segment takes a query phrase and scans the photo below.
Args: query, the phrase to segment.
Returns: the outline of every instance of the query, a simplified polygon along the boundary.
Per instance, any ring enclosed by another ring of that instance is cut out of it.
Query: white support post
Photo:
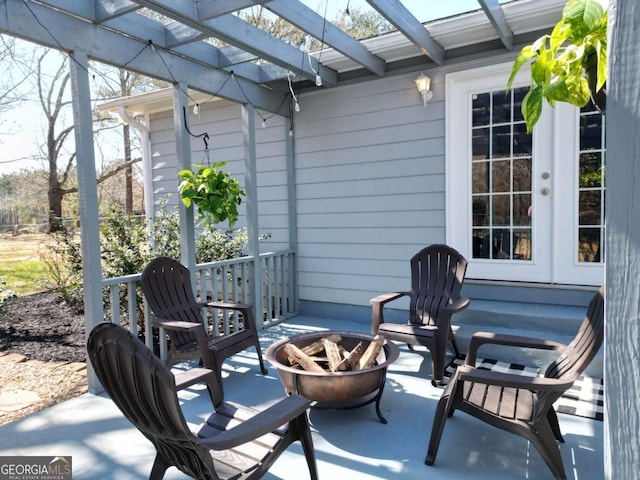
[[[606,165],[606,269],[604,401],[604,479],[637,478],[640,461],[640,439],[637,426],[640,421],[640,410],[637,399],[640,395],[640,365],[638,361],[638,347],[640,340],[640,225],[637,220],[640,216],[640,107],[638,100],[640,57],[637,41],[640,35],[640,9],[636,0],[613,0],[609,3],[608,32],[608,61],[606,132],[607,159]]]
[[[260,260],[257,185],[256,149],[255,136],[255,110],[251,104],[242,104],[242,126],[245,157],[245,190],[247,194],[246,204],[248,239],[250,253],[254,258],[253,280],[251,288],[254,307],[254,315],[258,328],[263,328],[263,314],[262,270]]]
[[[288,218],[289,240],[289,247],[296,251],[289,265],[289,289],[291,296],[291,310],[298,311],[299,307],[298,303],[297,262],[297,228],[296,205],[296,199],[295,156],[295,150],[293,131],[293,119],[288,117],[285,120],[285,134],[286,156],[287,176]]]
[[[178,182],[177,172],[184,169],[191,169],[191,156],[190,139],[186,128],[185,121],[188,121],[188,109],[187,84],[183,82],[179,82],[173,89],[174,126],[177,164],[176,175],[176,186]],[[191,274],[192,285],[196,286],[195,279],[195,241],[194,210],[193,206],[186,208],[183,203],[179,200],[180,231],[181,253],[181,261],[189,270]]]
[[[75,51],[70,54],[69,66],[70,64],[77,171],[80,214],[84,298],[85,330],[87,339],[93,327],[102,322],[104,315],[102,296],[102,283],[98,207],[95,156],[93,142],[93,128],[90,88],[88,70],[88,58],[85,52]],[[103,390],[89,361],[87,361],[87,371],[88,389],[90,393],[97,394]]]

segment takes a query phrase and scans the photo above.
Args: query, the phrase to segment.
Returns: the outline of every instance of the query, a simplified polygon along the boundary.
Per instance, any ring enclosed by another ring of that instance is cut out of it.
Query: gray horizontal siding
[[[491,59],[475,59],[470,62],[427,71],[432,78],[433,99],[425,109],[413,82],[419,71],[331,89],[312,89],[297,93],[301,108],[294,116],[295,180],[299,295],[302,302],[369,306],[369,299],[383,292],[409,289],[409,259],[425,245],[445,242],[445,110],[444,73],[489,63]],[[267,118],[264,129],[259,111],[256,117],[258,208],[260,232],[271,237],[261,242],[261,252],[289,247],[287,181],[284,120],[277,116]],[[227,161],[228,171],[244,185],[244,154],[239,106],[224,101],[201,106],[200,117],[189,116],[193,133],[209,132],[211,161]],[[166,114],[153,117],[154,176],[158,196],[175,189],[173,116]],[[201,139],[191,139],[192,161],[199,164],[203,155]],[[243,207],[239,226],[246,225]]]
[[[269,237],[260,241],[260,253],[289,248],[288,208],[284,121],[281,117],[268,118],[265,128],[260,128],[263,119],[256,114],[256,142],[259,225],[260,233]],[[224,161],[227,165],[222,168],[239,181],[241,187],[245,188],[245,163],[240,106],[229,102],[217,101],[200,105],[200,115],[189,115],[189,129],[194,135],[209,134],[207,159],[203,138],[190,138],[192,164],[211,164]],[[162,112],[151,116],[152,173],[154,181],[154,201],[156,205],[165,199],[170,207],[178,206],[177,184],[178,161],[175,155],[175,138],[172,112]],[[234,228],[246,227],[246,205],[243,201],[239,208],[240,217]],[[227,228],[227,224],[220,224],[219,229]]]
[[[298,243],[298,263],[301,300],[368,306],[370,298],[384,291],[409,288],[408,259],[426,244],[444,241],[445,235],[445,160],[443,77],[433,77],[434,100],[425,110],[413,83],[416,73],[301,96],[302,111],[296,115],[296,180]]]

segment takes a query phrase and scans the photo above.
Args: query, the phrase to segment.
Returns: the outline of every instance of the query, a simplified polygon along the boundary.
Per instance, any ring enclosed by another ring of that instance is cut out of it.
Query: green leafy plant
[[[238,218],[238,206],[246,193],[241,189],[238,181],[230,176],[228,172],[223,171],[218,168],[225,166],[226,162],[216,162],[212,166],[196,165],[197,171],[187,170],[181,170],[178,174],[181,181],[178,188],[181,200],[186,207],[190,207],[195,204],[198,210],[198,219],[204,224],[209,225],[222,222],[227,220],[231,229]]]
[[[44,284],[45,288],[58,290],[67,303],[82,311],[83,305],[83,299],[82,256],[80,238],[61,221],[56,232],[52,235],[53,243],[47,245],[39,251],[39,259],[44,263],[46,278]]]
[[[243,256],[246,247],[248,242],[248,237],[246,228],[235,231],[232,230],[222,231],[211,228],[206,228],[196,240],[196,263],[203,263],[230,259]]]
[[[529,132],[541,116],[543,98],[553,107],[556,101],[566,102],[579,107],[585,106],[592,97],[596,105],[602,109],[603,94],[596,100],[597,93],[602,93],[607,77],[607,21],[608,13],[597,0],[569,0],[564,7],[562,18],[556,25],[551,34],[542,36],[532,44],[524,47],[520,52],[513,65],[507,88],[509,90],[519,70],[531,59],[531,88],[522,101],[522,111]]]
[[[155,214],[151,227],[151,235],[152,247],[151,258],[163,256],[179,261],[181,249],[180,238],[180,222],[179,215],[176,208],[169,211],[166,199],[160,201],[160,208]]]
[[[4,313],[4,309],[9,298],[13,298],[17,296],[13,291],[4,289],[6,282],[0,277],[0,314]]]

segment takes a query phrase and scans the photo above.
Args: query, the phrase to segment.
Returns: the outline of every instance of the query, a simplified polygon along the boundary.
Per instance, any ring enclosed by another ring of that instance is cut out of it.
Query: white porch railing
[[[279,322],[297,314],[298,310],[295,253],[294,249],[265,253],[259,255],[259,265],[262,281],[256,290],[259,294],[260,301],[255,301],[251,285],[255,264],[253,255],[234,259],[207,263],[197,265],[194,273],[196,294],[204,301],[217,300],[238,303],[253,303],[256,308],[256,325],[260,329]],[[143,297],[139,284],[141,273],[126,276],[103,279],[105,320],[125,325],[136,335],[142,326],[144,330],[144,340],[147,346],[162,358],[166,358],[167,350],[166,334],[158,335],[151,324],[151,312]],[[220,331],[227,335],[237,324],[226,314],[221,317],[221,324],[212,329],[215,335]],[[218,315],[208,315],[203,311],[203,318],[217,318]]]

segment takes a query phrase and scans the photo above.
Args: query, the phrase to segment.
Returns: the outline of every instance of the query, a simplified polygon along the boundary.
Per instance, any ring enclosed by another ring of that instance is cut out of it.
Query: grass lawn
[[[45,277],[45,266],[38,256],[38,251],[50,241],[50,237],[45,234],[27,234],[18,236],[5,235],[0,236],[0,278],[6,282],[5,289],[14,291],[17,295],[25,295],[45,290],[43,284]]]

